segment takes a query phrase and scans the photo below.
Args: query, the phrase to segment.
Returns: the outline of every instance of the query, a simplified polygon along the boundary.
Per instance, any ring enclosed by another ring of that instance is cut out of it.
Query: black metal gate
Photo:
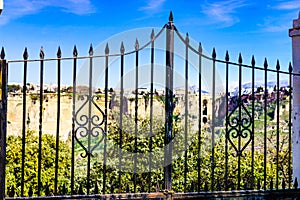
[[[267,198],[274,195],[279,198],[285,195],[298,196],[298,182],[292,183],[291,148],[292,121],[291,117],[292,97],[292,76],[300,76],[293,72],[291,63],[286,71],[282,71],[278,60],[274,69],[269,67],[266,59],[262,68],[257,66],[253,56],[250,65],[243,64],[241,53],[237,63],[230,61],[229,52],[225,53],[225,60],[219,60],[214,49],[211,56],[206,55],[200,43],[196,48],[187,34],[184,38],[174,26],[172,12],[167,24],[156,33],[152,30],[149,41],[141,47],[137,39],[133,51],[126,52],[122,41],[119,53],[110,53],[109,43],[105,47],[103,55],[94,55],[94,49],[91,44],[88,56],[79,56],[75,45],[72,58],[64,58],[59,47],[56,59],[46,59],[43,48],[40,52],[40,59],[29,60],[26,48],[22,60],[5,61],[3,48],[1,56],[2,92],[1,128],[0,199],[90,199],[154,199],[185,198],[256,197]],[[21,133],[16,136],[6,134],[7,120],[6,111],[8,93],[9,98],[21,97],[22,101]],[[14,64],[23,66],[23,79],[22,92],[7,91],[7,68]],[[54,63],[57,67],[57,90],[50,92],[44,88],[45,68]],[[70,136],[66,139],[62,139],[64,99],[70,99],[71,113]],[[39,63],[39,90],[31,91],[27,78],[28,65]],[[46,110],[51,101],[55,101],[55,110],[51,111],[55,119],[54,135],[50,135],[45,132]],[[67,89],[62,86],[62,70],[64,66],[72,66],[72,86]],[[85,62],[88,83],[83,85],[78,84],[78,64],[81,60]],[[101,68],[103,89],[95,90],[95,73]],[[156,88],[156,77],[163,73],[163,86]],[[27,109],[37,105],[38,114],[33,117]],[[163,54],[155,47],[164,36]],[[38,129],[32,130],[34,117],[38,120]],[[149,57],[148,66],[143,68],[143,57]],[[141,88],[140,84],[143,79],[147,79],[147,88]],[[256,76],[262,76],[264,81],[258,85]],[[118,80],[119,85],[113,89],[112,80]],[[132,83],[133,87],[125,87],[128,82]],[[132,72],[128,72],[128,65],[132,66]],[[233,88],[233,82],[238,82],[237,86]],[[111,67],[117,62],[117,67]],[[270,75],[275,78],[269,80]]]

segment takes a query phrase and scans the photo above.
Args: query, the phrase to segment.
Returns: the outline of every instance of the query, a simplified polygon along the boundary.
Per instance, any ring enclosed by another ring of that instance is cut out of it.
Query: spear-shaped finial
[[[109,48],[108,43],[106,43],[105,52],[106,55],[110,54],[109,53]]]
[[[2,47],[1,51],[0,58],[3,59],[5,58],[5,54],[4,47]]]
[[[57,54],[57,58],[61,58],[62,54],[60,46],[58,48]]]
[[[135,50],[138,51],[139,49],[139,43],[137,38],[136,37],[135,46]]]
[[[202,45],[200,41],[198,47],[198,51],[201,55],[203,50]]]
[[[28,59],[28,53],[27,48],[26,46],[23,54],[23,59],[26,60]]]
[[[92,56],[93,56],[93,52],[94,53],[92,44],[90,44],[89,55]]]
[[[123,54],[124,54],[125,50],[123,41],[122,41],[120,49],[120,53]]]
[[[44,55],[44,50],[43,45],[40,50],[40,59],[44,59],[45,53]]]
[[[225,60],[226,61],[228,62],[230,58],[229,55],[228,51],[226,51]]]
[[[170,11],[169,18],[169,23],[172,23],[173,21],[173,15],[172,11]]]
[[[78,55],[78,53],[76,45],[74,45],[73,53],[73,57],[77,57]]]

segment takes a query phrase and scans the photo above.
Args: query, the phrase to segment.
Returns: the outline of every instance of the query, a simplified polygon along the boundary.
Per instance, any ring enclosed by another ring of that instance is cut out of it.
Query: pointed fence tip
[[[280,69],[280,64],[278,59],[277,58],[276,69],[278,72]]]
[[[121,43],[120,51],[123,55],[125,51],[123,40]]]
[[[94,53],[93,46],[91,42],[89,50],[89,54],[91,57]]]
[[[28,59],[28,53],[27,48],[26,46],[23,54],[23,59],[26,60]]]
[[[139,49],[139,43],[137,38],[136,37],[135,46],[135,50],[138,51]]]
[[[190,40],[189,39],[189,35],[190,34],[186,33],[186,37],[185,40],[186,44],[188,44]]]
[[[255,66],[255,59],[254,55],[252,55],[252,59],[251,62],[252,66]]]
[[[216,59],[216,52],[215,48],[213,48],[212,57],[214,59]]]
[[[238,60],[239,64],[242,64],[242,60],[243,61],[241,53],[239,53],[239,57]]]
[[[1,52],[1,56],[0,54],[1,59],[4,59],[5,58],[5,54],[4,47],[2,47]]]
[[[293,69],[291,62],[289,62],[289,71],[290,73],[294,70]],[[296,177],[296,179],[297,179],[297,178]]]
[[[73,52],[73,56],[76,57],[78,56],[78,53],[76,45],[74,45]]]
[[[57,54],[57,58],[61,58],[62,55],[60,45],[58,48]]]
[[[151,35],[150,36],[151,40],[154,40],[155,35],[154,30],[152,27]]]
[[[40,59],[44,59],[45,53],[44,55],[44,50],[43,45],[40,50]]]
[[[267,58],[265,58],[264,63],[264,68],[266,69],[268,66]]]
[[[298,181],[296,176],[294,183],[294,188],[297,189],[298,189]]]
[[[198,52],[201,53],[202,53],[203,50],[201,42],[199,42],[198,48]]]
[[[106,43],[105,52],[106,55],[110,54],[109,53],[109,47],[108,43]]]
[[[227,63],[230,59],[229,54],[227,49],[225,57],[225,61],[227,61]]]
[[[170,11],[169,18],[169,22],[173,22],[173,18],[174,20],[173,15],[172,11]]]

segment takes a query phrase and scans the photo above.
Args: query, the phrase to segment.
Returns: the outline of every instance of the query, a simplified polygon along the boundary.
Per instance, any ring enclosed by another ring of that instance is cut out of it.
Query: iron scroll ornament
[[[77,126],[75,130],[75,139],[78,143],[83,149],[85,153],[81,153],[81,157],[85,158],[89,155],[92,155],[93,151],[98,147],[105,137],[105,132],[102,126],[106,121],[106,117],[104,113],[94,100],[98,97],[95,95],[82,95],[78,97],[81,101],[85,101],[80,106],[76,112],[74,118]],[[90,109],[86,114],[82,114],[83,111],[84,113],[84,108],[87,106],[91,107],[93,105],[100,114],[94,114]],[[88,146],[85,146],[81,139],[82,138],[87,138],[88,142],[87,143]]]
[[[226,121],[227,125],[229,128],[226,134],[226,137],[236,152],[236,156],[241,156],[243,151],[244,151],[251,141],[253,137],[253,132],[251,129],[253,121],[253,120],[249,112],[245,106],[241,98],[239,98],[238,103],[234,108],[232,111],[228,116]],[[246,140],[246,142],[242,147],[241,143],[242,140]],[[234,142],[234,140],[238,140],[239,145],[237,146]]]

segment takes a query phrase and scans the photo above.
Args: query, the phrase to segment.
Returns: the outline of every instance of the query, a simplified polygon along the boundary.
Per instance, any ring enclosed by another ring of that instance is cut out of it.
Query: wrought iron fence
[[[266,59],[262,68],[257,66],[254,56],[250,65],[244,64],[240,53],[237,63],[231,61],[227,51],[224,60],[218,59],[214,48],[211,56],[206,55],[201,45],[194,47],[188,35],[182,36],[173,23],[172,12],[168,23],[156,33],[152,30],[149,41],[141,47],[136,39],[134,50],[126,52],[122,41],[119,53],[110,53],[109,43],[105,47],[103,55],[94,55],[94,50],[91,44],[88,56],[79,56],[75,45],[72,58],[64,58],[59,47],[57,53],[57,58],[47,59],[42,48],[39,59],[30,60],[26,48],[22,60],[5,60],[4,48],[1,54],[3,113],[2,111],[1,161],[1,183],[6,199],[81,199],[116,199],[189,198],[248,197],[299,196],[297,177],[292,184],[291,144],[292,122],[292,77],[300,75],[293,72],[291,63],[286,71],[282,71],[278,60],[275,69],[269,68]],[[20,113],[16,113],[21,119],[21,134],[6,133],[6,116],[7,74],[5,70],[13,65],[23,65],[23,84],[21,93],[9,92],[8,101],[18,98],[22,99],[22,108]],[[45,67],[56,64],[57,86],[55,92],[44,89]],[[39,88],[33,92],[28,84],[28,65],[35,65],[39,64]],[[68,70],[74,84],[67,89],[62,86],[62,68],[72,66]],[[44,130],[47,122],[46,109],[55,117],[52,136]],[[70,135],[66,137],[62,127],[66,122],[67,113],[62,111],[72,104],[70,110]],[[103,89],[95,90],[95,71],[100,69]],[[78,77],[82,75],[78,70],[87,71],[87,85],[80,85]],[[156,47],[157,41],[165,36],[163,54]],[[164,85],[156,89],[157,77],[162,74]],[[33,117],[27,109],[33,109],[35,104],[38,111]],[[146,89],[141,89],[140,85],[142,79],[147,79]],[[149,56],[149,65],[143,68],[143,59]],[[50,101],[55,102],[55,108],[46,108]],[[114,88],[111,79],[120,82]],[[264,82],[258,84],[257,77],[262,77]],[[133,83],[133,87],[125,87],[128,82]],[[78,62],[84,63],[82,68],[78,68]],[[269,81],[270,74],[276,78]],[[128,65],[133,66],[128,73]],[[33,127],[35,119],[38,126]],[[66,106],[64,99],[69,99]],[[233,87],[235,81],[238,85]]]

